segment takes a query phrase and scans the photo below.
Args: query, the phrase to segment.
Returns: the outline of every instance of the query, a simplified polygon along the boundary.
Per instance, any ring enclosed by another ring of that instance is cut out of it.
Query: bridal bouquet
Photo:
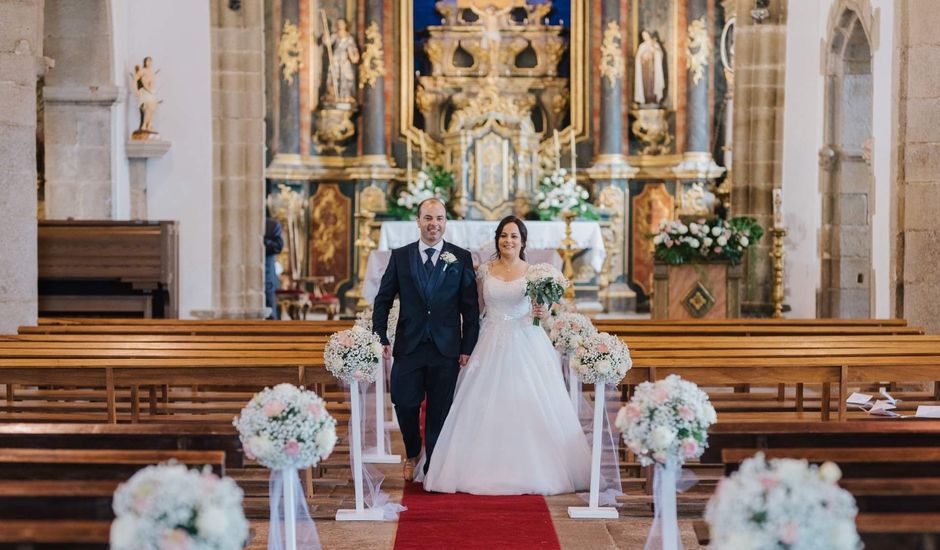
[[[539,263],[529,267],[526,273],[526,295],[534,302],[539,305],[559,303],[569,282],[561,272],[549,264]],[[533,317],[533,326],[541,326],[539,317]]]
[[[374,382],[380,370],[380,365],[383,349],[378,335],[371,331],[358,326],[335,333],[330,337],[324,352],[324,359],[326,367],[334,376],[348,383],[352,383],[360,381]]]
[[[395,338],[400,309],[400,304],[397,298],[390,309],[387,324],[387,337],[390,343],[394,345]],[[370,332],[373,332],[372,320],[374,309],[370,306],[358,313],[354,326],[362,328]]]
[[[632,366],[632,362],[627,345],[617,337],[608,333],[595,333],[583,340],[571,359],[569,367],[578,375],[582,382],[595,384],[616,385],[621,381]]]
[[[592,204],[588,202],[589,195],[586,189],[576,183],[564,168],[557,168],[541,179],[538,192],[535,198],[537,202],[537,213],[542,221],[557,220],[561,212],[568,211],[575,212],[579,217],[587,219],[599,219]]]
[[[842,475],[837,465],[828,461],[819,467],[808,465],[806,460],[780,459],[766,462],[762,452],[743,462],[737,472],[719,482],[716,492],[707,505],[705,517],[710,526],[711,548],[722,550],[784,548],[791,550],[855,550],[862,547],[855,523],[857,510],[853,497],[836,483]]]
[[[159,550],[167,548],[184,548],[203,550],[234,550],[243,548],[249,536],[249,526],[242,508],[243,491],[230,479],[217,477],[207,466],[203,471],[191,470],[183,465],[171,462],[163,465],[149,466],[137,472],[126,482],[121,484],[115,492],[112,505],[116,518],[111,526],[110,537],[111,548],[115,550]]]
[[[619,411],[615,423],[622,433],[628,448],[636,454],[641,464],[647,466],[654,464],[680,466],[688,459],[698,458],[707,446],[707,428],[718,419],[706,393],[690,382],[683,380],[678,375],[670,375],[666,379],[639,384],[630,402]]]
[[[569,312],[563,312],[548,320],[549,336],[555,348],[562,354],[573,354],[586,339],[598,333],[588,318],[580,314]]]
[[[233,422],[238,431],[246,456],[273,470],[303,469],[316,464],[330,455],[337,440],[335,419],[327,412],[325,402],[315,393],[284,383],[257,393],[242,410]]]

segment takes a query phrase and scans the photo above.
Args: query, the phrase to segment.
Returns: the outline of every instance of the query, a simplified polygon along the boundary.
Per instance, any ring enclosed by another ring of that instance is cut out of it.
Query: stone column
[[[623,110],[625,70],[623,31],[624,27],[621,19],[621,2],[617,0],[603,0],[601,8],[601,59],[597,77],[600,87],[600,136],[598,152],[587,172],[593,183],[595,202],[609,218],[608,224],[604,226],[604,238],[608,256],[604,270],[598,278],[599,299],[607,311],[613,307],[615,296],[617,304],[628,304],[631,310],[635,301],[635,293],[624,283],[626,250],[627,220],[627,183],[629,178],[636,174],[637,169],[630,165],[624,153],[624,114]]]
[[[896,316],[906,318],[911,325],[926,327],[929,333],[940,334],[940,272],[936,268],[940,259],[940,131],[936,116],[940,109],[940,36],[935,32],[940,24],[940,11],[934,3],[902,0],[894,4],[894,16],[899,19],[892,62],[897,74],[893,93],[898,105],[897,120],[893,125],[897,133],[897,179],[892,194],[893,208],[891,224],[894,229],[892,286],[894,290],[893,309]]]
[[[213,258],[214,271],[213,290],[213,310],[194,312],[197,316],[223,318],[264,318],[267,312],[264,303],[264,250],[263,245],[264,223],[264,77],[263,73],[264,29],[263,0],[242,0],[239,10],[230,9],[228,0],[210,0],[212,62],[213,168],[214,189],[212,211],[214,219]]]
[[[36,163],[37,95],[37,78],[45,72],[46,62],[43,56],[43,0],[0,0],[0,174],[0,236],[0,307],[0,333],[15,333],[19,325],[35,325],[37,318],[37,175]]]
[[[674,169],[679,179],[693,180],[714,179],[725,171],[713,161],[710,147],[711,111],[709,103],[709,92],[712,72],[717,58],[714,54],[714,22],[708,17],[708,0],[687,0],[687,29],[683,29],[685,35],[687,65],[690,65],[686,77],[686,114],[685,133],[686,143],[682,162]]]
[[[745,6],[739,6],[735,38],[735,86],[733,161],[734,184],[732,188],[731,211],[733,216],[754,216],[764,229],[772,227],[772,195],[774,187],[782,187],[782,160],[786,22],[784,0],[771,0],[768,10],[770,14],[759,23]],[[749,251],[743,302],[743,309],[769,313],[772,283],[771,240],[768,234]]]
[[[365,4],[364,28],[365,32],[362,42],[363,59],[359,69],[359,85],[362,90],[362,160],[365,165],[386,167],[389,165],[386,154],[385,130],[385,94],[384,23],[383,18],[384,4],[383,0],[367,0]]]
[[[45,196],[46,218],[51,219],[108,219],[112,218],[111,129],[112,122],[111,109],[120,96],[112,78],[111,23],[106,0],[46,0],[44,8],[44,53],[56,63],[46,74],[44,91]]]

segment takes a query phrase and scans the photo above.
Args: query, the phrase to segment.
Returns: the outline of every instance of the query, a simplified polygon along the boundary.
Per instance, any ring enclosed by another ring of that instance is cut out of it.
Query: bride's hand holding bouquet
[[[552,304],[560,302],[569,283],[566,277],[557,269],[549,264],[539,263],[528,267],[526,274],[526,294],[532,301],[535,307],[542,306],[550,308]],[[541,315],[534,308],[533,326],[540,326],[541,316],[548,312],[543,310]]]

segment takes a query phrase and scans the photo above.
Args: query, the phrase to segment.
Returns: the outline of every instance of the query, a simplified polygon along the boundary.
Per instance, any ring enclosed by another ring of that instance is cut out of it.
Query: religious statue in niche
[[[331,40],[328,71],[326,85],[325,102],[355,102],[355,89],[356,71],[355,66],[360,62],[360,54],[356,42],[349,32],[345,19],[337,19],[335,23],[335,33]]]
[[[318,153],[330,151],[341,155],[346,149],[345,143],[355,134],[355,126],[352,121],[352,116],[357,111],[356,88],[356,66],[360,61],[360,52],[353,36],[349,33],[346,20],[339,18],[334,23],[335,32],[331,35],[329,23],[321,9],[322,41],[326,48],[328,61],[327,66],[325,91],[315,117],[315,126],[314,141]]]
[[[153,117],[159,101],[155,93],[155,75],[152,58],[148,56],[144,58],[142,65],[135,65],[132,75],[133,81],[133,88],[137,101],[140,117],[139,128],[132,133],[132,140],[138,140],[159,139],[159,134],[152,128]]]
[[[637,48],[635,59],[635,65],[634,100],[643,107],[648,106],[658,107],[662,104],[666,87],[664,65],[664,54],[656,33],[644,28],[641,32],[642,41]]]
[[[660,155],[668,152],[673,140],[670,134],[667,113],[664,104],[666,99],[667,83],[665,67],[665,54],[657,32],[649,29],[643,29],[640,34],[641,40],[637,46],[634,61],[634,85],[633,92],[635,107],[633,114],[635,119],[631,127],[634,135],[642,144],[640,153],[644,155]]]

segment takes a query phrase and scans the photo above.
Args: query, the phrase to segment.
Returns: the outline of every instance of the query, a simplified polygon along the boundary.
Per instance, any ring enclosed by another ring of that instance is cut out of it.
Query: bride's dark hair
[[[499,223],[496,229],[494,238],[495,250],[494,258],[500,258],[499,243],[499,237],[506,225],[513,223],[517,226],[522,243],[519,255],[520,259],[525,260],[525,251],[527,240],[527,229],[522,220],[512,215],[510,215],[503,218]]]

